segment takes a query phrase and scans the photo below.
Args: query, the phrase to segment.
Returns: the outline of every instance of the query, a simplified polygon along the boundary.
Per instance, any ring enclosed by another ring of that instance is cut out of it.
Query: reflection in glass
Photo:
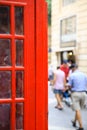
[[[23,97],[24,96],[23,91],[23,84],[24,80],[23,82],[24,76],[24,75],[23,71],[16,71],[16,97],[18,98],[19,97]]]
[[[64,35],[76,33],[76,16],[73,16],[62,20],[61,23],[61,27],[62,35]]]
[[[0,6],[0,34],[6,34],[10,33],[10,10],[9,6],[2,6],[4,5]]]
[[[0,66],[10,66],[11,64],[11,53],[10,40],[8,39],[0,39]]]
[[[10,104],[0,104],[0,130],[10,130],[10,111],[11,107]]]
[[[23,126],[23,114],[24,116],[23,111],[23,103],[17,103],[16,106],[16,130],[23,130],[24,129]]]
[[[23,48],[24,50],[23,45],[23,40],[16,40],[16,66],[23,66],[23,61],[24,57],[23,59],[24,56],[23,53],[24,55]]]
[[[0,71],[0,99],[5,98],[10,98],[11,96],[11,72],[9,71]]]
[[[23,18],[24,20],[23,11],[23,7],[15,7],[15,33],[19,35],[23,35]]]

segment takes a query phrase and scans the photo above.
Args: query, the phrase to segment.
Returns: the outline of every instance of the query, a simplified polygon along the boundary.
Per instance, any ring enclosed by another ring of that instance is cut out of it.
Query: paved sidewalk
[[[73,120],[74,114],[74,113],[70,107],[69,107],[64,103],[63,102],[64,106],[64,110],[61,111],[57,109],[55,109],[56,101],[56,100],[51,88],[53,86],[49,86],[48,91],[48,110],[49,108],[48,112],[49,110],[48,120],[48,124],[49,130],[76,130],[76,128],[73,128],[72,124],[71,123],[72,118]],[[84,130],[87,130],[87,109],[86,109],[82,111],[82,116],[83,120]]]
[[[58,127],[51,127],[53,126],[49,127],[49,130],[76,130],[73,128],[66,128],[64,127],[65,128],[61,127],[56,126]]]

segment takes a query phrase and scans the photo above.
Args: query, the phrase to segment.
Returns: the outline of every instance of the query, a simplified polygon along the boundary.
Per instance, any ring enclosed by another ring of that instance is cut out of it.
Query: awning
[[[70,51],[75,49],[75,47],[67,47],[63,48],[52,48],[52,52],[59,52],[66,51]]]

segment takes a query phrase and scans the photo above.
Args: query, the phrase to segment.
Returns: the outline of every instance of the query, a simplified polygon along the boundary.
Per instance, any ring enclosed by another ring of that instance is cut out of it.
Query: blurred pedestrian
[[[65,73],[66,81],[69,73],[69,68],[67,60],[63,60],[63,62],[60,67],[60,69]]]
[[[68,82],[69,70],[70,72],[69,65],[72,63],[66,60],[63,60],[63,62],[60,67],[60,68],[65,74],[65,78],[67,83]],[[70,96],[68,86],[66,90],[63,94],[64,100],[67,105],[70,106]]]
[[[57,101],[57,105],[54,107],[60,110],[64,109],[63,108],[62,99],[63,92],[65,89],[66,80],[65,77],[65,73],[59,68],[61,67],[57,67],[57,71],[56,69],[54,73],[53,86],[53,91],[55,95]]]
[[[48,80],[50,81],[50,85],[52,85],[52,82],[54,75],[53,65],[50,65],[48,71]]]
[[[72,124],[75,128],[76,126],[76,122],[77,120],[79,124],[79,128],[76,130],[84,130],[82,122],[81,113],[80,108],[81,110],[82,106],[83,108],[86,100],[86,98],[87,94],[86,96],[87,84],[87,76],[83,73],[79,71],[77,66],[76,64],[72,64],[70,68],[72,69],[72,74],[70,75],[68,85],[70,86],[71,90],[72,107],[75,112],[75,117],[73,121],[72,120]]]

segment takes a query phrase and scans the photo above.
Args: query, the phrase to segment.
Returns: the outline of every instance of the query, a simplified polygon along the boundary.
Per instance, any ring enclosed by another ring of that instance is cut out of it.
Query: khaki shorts
[[[87,96],[86,92],[73,92],[71,93],[72,105],[72,109],[75,110],[79,110],[84,107]]]

